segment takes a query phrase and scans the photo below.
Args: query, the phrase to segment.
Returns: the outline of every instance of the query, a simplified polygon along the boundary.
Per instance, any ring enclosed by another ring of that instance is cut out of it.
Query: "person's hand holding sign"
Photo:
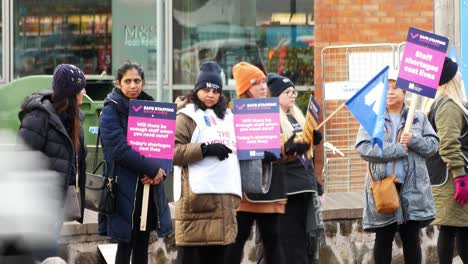
[[[152,179],[146,175],[141,179],[141,182],[144,184],[157,185],[161,183],[166,175],[166,173],[163,169],[159,169],[158,172],[154,178]]]
[[[412,138],[412,132],[404,132],[401,134],[400,143],[404,145],[405,147],[406,153],[408,150],[408,146]]]

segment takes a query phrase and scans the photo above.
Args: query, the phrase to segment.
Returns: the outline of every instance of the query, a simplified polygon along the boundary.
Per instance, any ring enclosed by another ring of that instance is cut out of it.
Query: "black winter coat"
[[[74,185],[76,177],[76,157],[73,143],[56,111],[51,102],[52,93],[48,92],[42,93],[35,93],[25,99],[22,104],[19,116],[21,123],[18,134],[21,139],[30,147],[34,150],[40,151],[48,157],[49,161],[48,168],[59,173],[61,177],[62,198],[60,202],[62,206],[64,205],[66,191],[69,185]],[[84,142],[83,132],[81,129],[80,136],[80,149],[78,153],[79,180],[78,184],[80,189],[81,204],[84,204],[86,168],[86,149]],[[79,222],[82,222],[84,207],[82,206],[81,218]],[[80,113],[81,122],[84,115]]]

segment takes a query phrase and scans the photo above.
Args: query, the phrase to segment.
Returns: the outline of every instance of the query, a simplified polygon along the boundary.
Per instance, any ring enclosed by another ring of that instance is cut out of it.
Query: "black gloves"
[[[321,186],[320,182],[317,181],[317,192],[319,196],[322,196],[324,192],[323,189],[322,184]]]
[[[306,143],[294,143],[294,139],[296,135],[295,132],[284,144],[284,149],[285,153],[289,155],[295,153],[299,155],[305,153],[309,148],[310,150],[310,144]]]
[[[320,144],[322,140],[323,139],[322,134],[319,130],[313,130],[313,145],[315,146]]]
[[[264,151],[264,156],[263,161],[266,162],[270,162],[277,161],[278,159],[274,154],[274,153],[268,151]]]
[[[215,143],[213,144],[207,144],[209,145],[203,144],[201,145],[202,153],[203,157],[210,156],[214,156],[218,157],[219,160],[223,160],[227,158],[228,158],[229,153],[232,153],[232,150],[223,144],[219,143]]]

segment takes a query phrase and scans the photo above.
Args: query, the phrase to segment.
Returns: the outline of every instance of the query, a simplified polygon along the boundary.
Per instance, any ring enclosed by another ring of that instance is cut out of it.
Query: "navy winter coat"
[[[105,100],[99,127],[102,138],[104,157],[107,161],[114,161],[114,173],[118,178],[117,212],[107,217],[106,223],[103,217],[99,217],[100,223],[100,231],[104,230],[102,224],[107,224],[106,229],[108,235],[119,241],[129,241],[131,237],[131,232],[133,228],[140,228],[134,226],[133,217],[136,199],[142,199],[136,196],[137,183],[144,174],[154,178],[159,169],[158,165],[153,161],[144,157],[130,147],[127,143],[127,125],[128,119],[129,99],[125,97],[119,88],[115,88],[107,96]],[[160,238],[172,233],[172,225],[170,212],[163,183],[158,185],[150,185],[153,190],[153,195],[152,199],[156,205],[158,216],[156,230]],[[143,92],[137,98],[143,100],[153,100],[152,97]]]

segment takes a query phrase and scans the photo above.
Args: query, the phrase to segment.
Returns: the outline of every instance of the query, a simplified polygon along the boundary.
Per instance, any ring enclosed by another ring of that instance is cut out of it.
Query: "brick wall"
[[[315,24],[315,49],[314,54],[315,96],[321,105],[323,100],[321,52],[324,47],[335,45],[389,43],[399,43],[405,41],[408,29],[411,26],[429,31],[433,30],[433,1],[420,0],[408,1],[396,0],[392,1],[380,0],[314,0]],[[316,154],[316,172],[320,176],[323,166],[323,148],[318,148]],[[340,128],[350,127],[350,134],[355,134],[358,126],[357,122],[352,118],[350,124],[339,123]],[[342,102],[327,102],[325,113],[330,114]],[[362,164],[357,164],[355,169],[356,175],[357,181],[362,181]],[[333,131],[339,127],[328,127],[326,132],[329,139],[333,136]],[[347,139],[343,138],[344,142],[340,142],[339,146],[343,147],[348,144],[354,144]],[[348,114],[346,109],[339,113],[345,116]],[[340,175],[329,175],[329,177],[337,177]]]

